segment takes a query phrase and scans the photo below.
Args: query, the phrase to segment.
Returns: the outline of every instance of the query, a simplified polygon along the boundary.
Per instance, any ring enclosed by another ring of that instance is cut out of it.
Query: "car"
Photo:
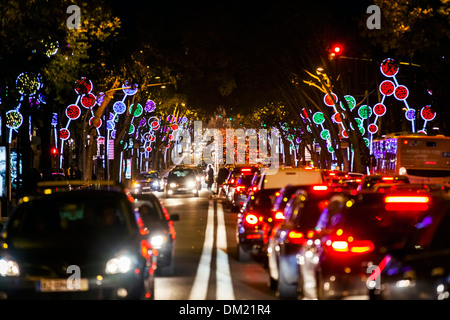
[[[142,223],[141,227],[145,228],[148,232],[149,241],[154,249],[158,250],[157,261],[157,274],[160,275],[169,276],[173,275],[174,269],[174,260],[176,236],[174,222],[179,221],[179,214],[169,214],[161,201],[154,195],[150,193],[151,194],[137,194],[133,195],[134,200],[133,205],[136,211],[138,210],[141,220],[138,221]]]
[[[239,212],[246,200],[248,195],[248,189],[250,188],[253,176],[254,175],[247,175],[241,174],[237,179],[235,185],[230,187],[229,192],[227,196],[227,200],[230,204],[232,212]]]
[[[257,165],[248,166],[250,165],[237,165],[229,169],[229,174],[227,178],[224,183],[224,189],[226,198],[228,203],[232,203],[232,200],[235,189],[237,186],[238,179],[243,176],[249,177],[246,179],[251,179],[254,174],[260,173],[260,167]]]
[[[367,190],[373,188],[373,186],[379,183],[387,183],[392,184],[397,183],[401,184],[402,183],[410,183],[409,179],[407,176],[401,175],[387,175],[377,174],[373,174],[371,175],[365,175],[362,182],[361,183],[358,187],[358,190]]]
[[[277,225],[273,229],[269,237],[267,250],[268,258],[268,266],[269,282],[270,288],[277,291],[279,298],[284,299],[296,299],[299,275],[296,256],[301,246],[314,235],[314,227],[322,210],[327,204],[330,197],[337,192],[332,189],[319,184],[320,188],[313,186],[298,186],[287,192],[283,192],[277,199],[283,197],[287,202],[282,212],[278,206],[277,212],[284,214],[284,219]]]
[[[374,299],[404,300],[450,300],[450,199],[447,198],[440,208],[422,218],[416,225],[414,230],[408,238],[404,247],[400,249],[388,251],[384,259],[384,263],[373,277],[373,281],[379,286],[378,290],[374,290]]]
[[[271,174],[270,170],[264,170],[262,173],[257,186],[258,190],[267,189],[274,189],[278,190],[288,185],[318,185],[325,184],[325,181],[323,173],[320,170],[303,168],[279,168],[275,174]]]
[[[0,296],[4,299],[154,299],[154,276],[156,268],[156,258],[153,247],[141,233],[137,217],[132,206],[133,199],[130,193],[118,186],[108,185],[105,189],[98,183],[94,189],[85,182],[85,186],[73,190],[48,188],[42,193],[22,197],[2,229],[0,251]]]
[[[314,228],[315,234],[297,253],[297,261],[299,268],[299,286],[298,290],[301,297],[312,299],[335,299],[353,296],[366,298],[372,295],[373,287],[366,281],[372,272],[374,267],[381,264],[387,250],[401,248],[404,244],[405,239],[412,231],[416,223],[425,215],[440,207],[441,199],[432,194],[399,192],[379,193],[369,191],[352,194],[336,195],[330,198],[329,204],[321,213]]]
[[[141,172],[132,182],[132,190],[135,194],[154,191],[164,191],[164,181],[160,175],[155,171],[150,171],[148,172]]]
[[[192,193],[195,197],[199,197],[199,193],[197,183],[197,172],[190,168],[176,167],[169,171],[166,184],[166,191],[165,189],[166,199],[176,194],[185,194]]]
[[[274,222],[273,212],[271,210],[272,204],[272,200],[274,196],[274,190],[269,189],[267,190],[259,190],[255,192],[251,192],[237,218],[236,229],[237,255],[237,260],[242,261],[249,261],[252,256],[266,257],[267,243],[268,237]]]

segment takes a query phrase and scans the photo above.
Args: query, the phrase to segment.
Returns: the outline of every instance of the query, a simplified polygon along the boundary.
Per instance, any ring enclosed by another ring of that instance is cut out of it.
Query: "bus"
[[[389,136],[372,142],[372,155],[370,163],[370,173],[375,174],[404,175],[408,177],[411,183],[416,183],[439,184],[450,186],[450,137],[439,135],[435,136],[407,135]]]

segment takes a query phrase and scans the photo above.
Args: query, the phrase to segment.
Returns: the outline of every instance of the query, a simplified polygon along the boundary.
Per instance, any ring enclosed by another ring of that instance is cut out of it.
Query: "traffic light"
[[[335,45],[331,46],[329,53],[329,57],[331,61],[332,60],[336,58],[338,58],[342,55],[343,51],[343,46],[340,44],[333,44]]]
[[[57,148],[56,147],[52,147],[50,150],[50,153],[51,157],[57,157],[59,153]]]

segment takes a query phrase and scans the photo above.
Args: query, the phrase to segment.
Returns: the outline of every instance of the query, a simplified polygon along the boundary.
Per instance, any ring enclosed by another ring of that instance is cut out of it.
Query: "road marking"
[[[208,210],[207,223],[205,233],[205,238],[204,242],[201,256],[193,286],[190,293],[189,300],[205,300],[207,295],[208,285],[210,273],[210,267],[211,263],[212,253],[214,238],[214,205],[213,200],[210,200]]]
[[[227,251],[227,241],[225,224],[223,208],[221,203],[217,203],[217,222],[218,224],[216,238],[217,253],[216,260],[216,300],[235,300],[234,294]]]
[[[227,241],[223,207],[221,203],[217,203],[217,216],[216,249],[216,300],[235,300],[227,251]],[[205,238],[203,246],[202,253],[195,278],[193,286],[190,293],[189,300],[205,300],[207,296],[212,257],[212,252],[214,240],[214,200],[210,200],[208,210],[207,223],[205,231]]]

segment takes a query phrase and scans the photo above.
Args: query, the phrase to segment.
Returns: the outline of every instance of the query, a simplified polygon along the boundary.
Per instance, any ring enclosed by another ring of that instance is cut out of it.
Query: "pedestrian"
[[[207,174],[207,187],[210,195],[209,196],[211,199],[212,195],[212,186],[214,182],[214,172],[213,168],[211,164],[208,165]]]

